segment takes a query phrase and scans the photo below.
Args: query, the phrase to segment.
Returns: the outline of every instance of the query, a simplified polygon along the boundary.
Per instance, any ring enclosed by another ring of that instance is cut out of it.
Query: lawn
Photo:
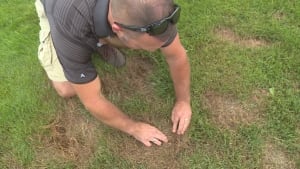
[[[190,128],[184,136],[172,135],[170,115],[174,99],[173,88],[165,60],[159,52],[149,53],[141,51],[124,50],[128,57],[126,67],[117,69],[105,64],[96,54],[93,59],[103,83],[103,94],[132,118],[153,124],[163,131],[169,137],[169,142],[160,147],[154,146],[147,148],[129,136],[106,126],[94,118],[86,111],[77,98],[65,100],[57,96],[39,63],[37,55],[39,25],[34,6],[34,0],[0,0],[0,144],[0,168],[6,169],[17,168],[89,168],[156,169],[160,168],[179,169],[183,168],[198,169],[205,168],[218,169],[293,169],[300,168],[300,1],[264,0],[214,0],[176,0],[182,6],[182,13],[178,27],[181,39],[188,53],[191,65],[191,92],[193,116]]]

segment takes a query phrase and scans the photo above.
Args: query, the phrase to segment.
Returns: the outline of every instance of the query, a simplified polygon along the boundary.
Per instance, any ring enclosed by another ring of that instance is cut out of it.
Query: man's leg
[[[53,86],[59,95],[64,98],[68,98],[74,96],[76,94],[73,88],[70,83],[71,82],[68,82],[64,75],[64,73],[61,65],[57,57],[55,49],[53,45],[52,39],[50,33],[50,28],[49,23],[44,11],[44,8],[40,0],[36,0],[35,4],[37,13],[39,17],[40,21],[40,25],[41,29],[39,35],[40,43],[38,51],[38,57],[42,66],[46,72],[49,78],[52,82]]]
[[[126,58],[125,55],[117,48],[121,48],[127,47],[116,37],[109,37],[107,38],[99,39],[99,44],[98,42],[96,50],[103,60],[109,64],[114,66],[116,67],[120,67],[124,66],[126,62]]]
[[[76,94],[73,88],[70,83],[71,82],[66,81],[62,82],[58,82],[52,81],[53,86],[56,90],[59,95],[64,98],[69,98],[75,96]]]

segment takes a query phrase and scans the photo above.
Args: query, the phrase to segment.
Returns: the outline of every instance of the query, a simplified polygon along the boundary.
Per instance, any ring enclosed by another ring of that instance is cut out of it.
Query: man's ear
[[[122,28],[118,25],[114,23],[110,26],[112,27],[112,31],[117,34],[121,32],[122,30]]]

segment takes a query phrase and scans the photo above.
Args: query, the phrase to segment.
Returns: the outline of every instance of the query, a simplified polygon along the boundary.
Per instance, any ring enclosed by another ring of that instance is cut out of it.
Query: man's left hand
[[[177,101],[179,102],[176,102],[172,112],[172,116],[171,117],[173,124],[172,132],[175,133],[180,134],[184,134],[184,133],[187,129],[190,123],[191,119],[191,117],[192,113],[190,104],[186,102],[181,101]]]

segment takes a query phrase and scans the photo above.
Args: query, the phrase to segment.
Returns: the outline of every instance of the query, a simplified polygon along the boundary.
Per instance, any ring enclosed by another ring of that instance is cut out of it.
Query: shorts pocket
[[[40,39],[42,40],[39,46],[38,51],[38,57],[41,64],[44,68],[49,67],[52,65],[53,59],[52,47],[53,47],[51,38],[50,33],[46,36],[44,36],[44,40]]]

